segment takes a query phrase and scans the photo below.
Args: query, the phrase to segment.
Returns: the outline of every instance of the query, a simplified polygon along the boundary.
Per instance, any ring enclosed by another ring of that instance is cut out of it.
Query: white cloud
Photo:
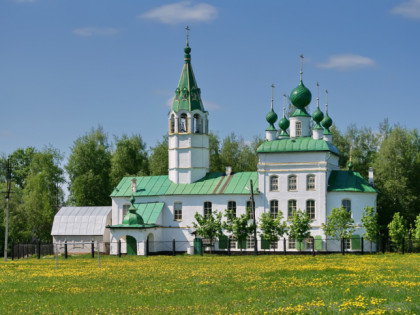
[[[189,1],[183,1],[181,2],[165,5],[158,7],[138,16],[140,18],[154,20],[158,21],[165,24],[176,24],[186,22],[194,22],[192,21],[206,22],[210,21],[214,19],[218,16],[218,11],[214,6],[204,3],[199,3],[194,5]]]
[[[349,70],[362,68],[375,66],[375,61],[370,58],[358,55],[348,54],[343,54],[339,55],[330,56],[329,58],[325,63],[321,63],[317,65],[320,68],[330,69],[345,70]]]
[[[391,13],[402,16],[408,18],[416,19],[420,19],[420,0],[410,0],[408,1],[398,5],[391,10]]]
[[[118,31],[116,28],[106,27],[102,28],[92,27],[87,27],[83,28],[73,29],[73,33],[79,36],[85,37],[98,36],[105,36],[114,35],[118,33]]]

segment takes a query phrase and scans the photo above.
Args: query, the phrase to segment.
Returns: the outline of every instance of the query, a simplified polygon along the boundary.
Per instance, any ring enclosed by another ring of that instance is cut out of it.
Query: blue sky
[[[250,141],[254,135],[263,136],[266,125],[265,116],[270,107],[271,83],[275,83],[274,98],[275,110],[280,116],[284,93],[289,94],[299,81],[300,54],[304,54],[303,81],[313,94],[310,112],[316,107],[316,81],[320,83],[320,104],[325,107],[325,89],[328,89],[329,114],[340,130],[344,130],[350,123],[375,129],[384,118],[411,129],[419,127],[420,13],[420,0],[324,1],[113,1],[1,0],[0,6],[0,153],[9,154],[19,147],[53,145],[68,157],[74,140],[100,124],[112,139],[113,135],[141,134],[148,147],[153,146],[167,133],[169,104],[178,82],[183,63],[183,49],[185,45],[185,26],[189,24],[192,63],[205,105],[210,114],[210,129],[223,137],[233,132]]]

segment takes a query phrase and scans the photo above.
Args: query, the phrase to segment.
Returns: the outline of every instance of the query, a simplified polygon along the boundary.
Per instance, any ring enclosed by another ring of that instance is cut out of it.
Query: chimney
[[[369,183],[373,188],[374,186],[373,168],[371,167],[369,167],[368,175],[368,179]]]
[[[225,172],[226,176],[227,176],[231,175],[232,171],[232,167],[231,166],[227,166]]]
[[[131,181],[131,189],[133,195],[137,190],[136,183],[136,178],[132,178]]]

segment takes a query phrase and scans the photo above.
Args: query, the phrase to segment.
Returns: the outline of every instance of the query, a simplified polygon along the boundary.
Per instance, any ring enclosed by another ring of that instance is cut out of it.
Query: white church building
[[[311,92],[303,85],[301,69],[299,85],[289,95],[295,111],[287,120],[283,108],[283,117],[278,121],[278,130],[275,125],[278,118],[271,102],[271,110],[266,117],[268,124],[265,134],[265,141],[258,147],[258,168],[256,172],[232,172],[228,166],[224,173],[209,173],[209,130],[208,113],[203,106],[201,96],[191,64],[191,49],[187,40],[182,71],[168,119],[168,133],[169,175],[129,177],[124,177],[112,193],[111,224],[107,225],[110,243],[110,254],[117,254],[119,239],[122,244],[122,253],[145,255],[147,239],[149,252],[169,251],[175,239],[177,251],[190,251],[196,237],[193,225],[195,212],[205,215],[216,211],[223,212],[228,209],[239,215],[245,213],[251,206],[249,186],[252,179],[257,224],[261,214],[269,212],[275,217],[281,211],[287,223],[296,209],[306,210],[312,221],[311,235],[315,238],[316,250],[325,250],[325,237],[321,228],[332,208],[344,207],[350,210],[357,227],[352,239],[346,246],[350,250],[360,250],[360,238],[364,232],[361,223],[362,211],[367,205],[376,208],[377,191],[358,173],[353,171],[351,161],[347,170],[339,170],[339,152],[332,142],[330,128],[332,124],[327,105],[324,113],[320,110],[318,96],[316,110],[310,115],[306,109],[312,98]],[[283,250],[284,243],[290,251],[306,248],[290,239],[286,242],[281,241],[273,246],[279,250]],[[251,234],[245,244],[237,244],[233,239],[231,249],[254,250],[254,240]],[[216,250],[226,250],[226,242],[219,240],[214,245]],[[258,236],[258,250],[268,249]],[[373,173],[370,169],[369,181],[373,181]]]

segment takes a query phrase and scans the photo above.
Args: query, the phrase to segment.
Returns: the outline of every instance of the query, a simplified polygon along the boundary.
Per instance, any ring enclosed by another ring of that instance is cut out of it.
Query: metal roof
[[[168,175],[156,176],[150,176],[136,177],[137,190],[133,195],[137,197],[142,196],[179,195],[206,195],[229,194],[251,194],[248,189],[251,178],[254,184],[254,193],[257,194],[258,183],[257,172],[239,172],[226,175],[223,173],[209,173],[203,178],[191,184],[176,184],[169,180]],[[112,193],[110,197],[127,197],[131,196],[131,179],[134,177],[124,177]]]
[[[110,228],[146,228],[153,227],[157,226],[157,221],[163,208],[164,204],[163,202],[155,202],[153,203],[146,203],[134,204],[134,207],[137,209],[136,212],[138,214],[143,218],[144,224],[121,224],[110,226]]]
[[[110,213],[112,208],[110,207],[62,207],[55,216],[51,233],[51,235],[103,235],[105,229],[107,217]]]
[[[284,139],[279,139],[271,141],[265,141],[258,147],[257,152],[260,153],[268,153],[291,152],[299,152],[328,151],[337,155],[339,155],[339,150],[331,143],[322,139],[315,140],[311,137],[292,138]]]
[[[347,191],[352,192],[364,192],[375,193],[378,191],[370,185],[359,173],[351,170],[342,170],[338,171],[332,171],[328,181],[328,191],[333,192]]]

